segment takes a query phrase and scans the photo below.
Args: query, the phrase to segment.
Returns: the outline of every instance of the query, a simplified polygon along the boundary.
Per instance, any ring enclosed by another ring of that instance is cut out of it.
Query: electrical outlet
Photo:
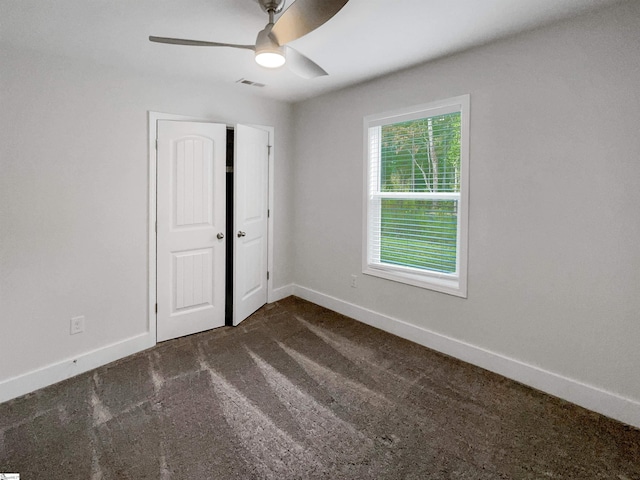
[[[80,333],[84,331],[84,325],[85,317],[83,316],[79,316],[71,318],[70,323],[70,334],[72,335]]]
[[[351,275],[351,279],[350,286],[353,288],[357,288],[357,275],[353,274],[355,275]]]

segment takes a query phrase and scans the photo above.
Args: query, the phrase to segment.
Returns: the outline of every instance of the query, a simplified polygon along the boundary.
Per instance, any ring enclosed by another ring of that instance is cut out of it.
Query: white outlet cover
[[[84,324],[85,318],[84,316],[79,316],[71,318],[70,327],[70,334],[72,335],[77,334],[83,332],[84,328]]]

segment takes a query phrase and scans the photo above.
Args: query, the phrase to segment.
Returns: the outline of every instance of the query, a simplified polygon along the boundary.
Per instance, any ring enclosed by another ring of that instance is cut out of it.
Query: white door
[[[210,329],[224,325],[225,309],[225,218],[226,126],[218,124],[171,121],[158,121],[157,142],[157,340],[162,341]]]
[[[267,131],[238,124],[235,131],[234,184],[234,224],[235,230],[234,243],[234,281],[233,324],[237,325],[267,302],[267,282],[268,222],[267,218],[268,206],[268,185],[269,135]]]

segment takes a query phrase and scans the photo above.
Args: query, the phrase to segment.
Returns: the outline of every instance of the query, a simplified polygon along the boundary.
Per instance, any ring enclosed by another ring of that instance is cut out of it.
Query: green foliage
[[[396,192],[460,192],[460,112],[382,126],[381,179],[381,191]]]
[[[460,113],[453,113],[444,115],[382,126],[382,143],[380,172],[381,176],[381,191],[389,192],[460,192]],[[382,235],[380,260],[385,263],[401,265],[441,272],[456,273],[457,223],[457,201],[397,199],[384,198],[381,207],[381,222]]]
[[[381,229],[382,235],[380,260],[384,263],[394,264],[447,273],[456,273],[457,217],[457,201],[410,200],[400,199],[383,199],[381,207]]]

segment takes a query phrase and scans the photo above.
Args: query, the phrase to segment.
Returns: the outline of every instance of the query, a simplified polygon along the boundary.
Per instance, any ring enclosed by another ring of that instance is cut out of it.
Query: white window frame
[[[469,178],[469,126],[470,94],[469,94],[364,117],[364,141],[363,146],[364,158],[363,247],[362,273],[386,279],[461,297],[467,298],[468,242]],[[371,178],[379,174],[379,156],[376,162],[376,168],[372,169],[370,159],[370,140],[369,129],[386,125],[441,115],[460,111],[460,124],[461,131],[460,140],[460,193],[382,193],[372,192],[371,185],[379,183],[379,179]],[[457,268],[455,274],[450,274],[428,270],[380,263],[373,252],[369,240],[374,225],[373,218],[376,198],[396,197],[417,198],[432,198],[437,196],[458,200],[458,213],[456,261]]]

